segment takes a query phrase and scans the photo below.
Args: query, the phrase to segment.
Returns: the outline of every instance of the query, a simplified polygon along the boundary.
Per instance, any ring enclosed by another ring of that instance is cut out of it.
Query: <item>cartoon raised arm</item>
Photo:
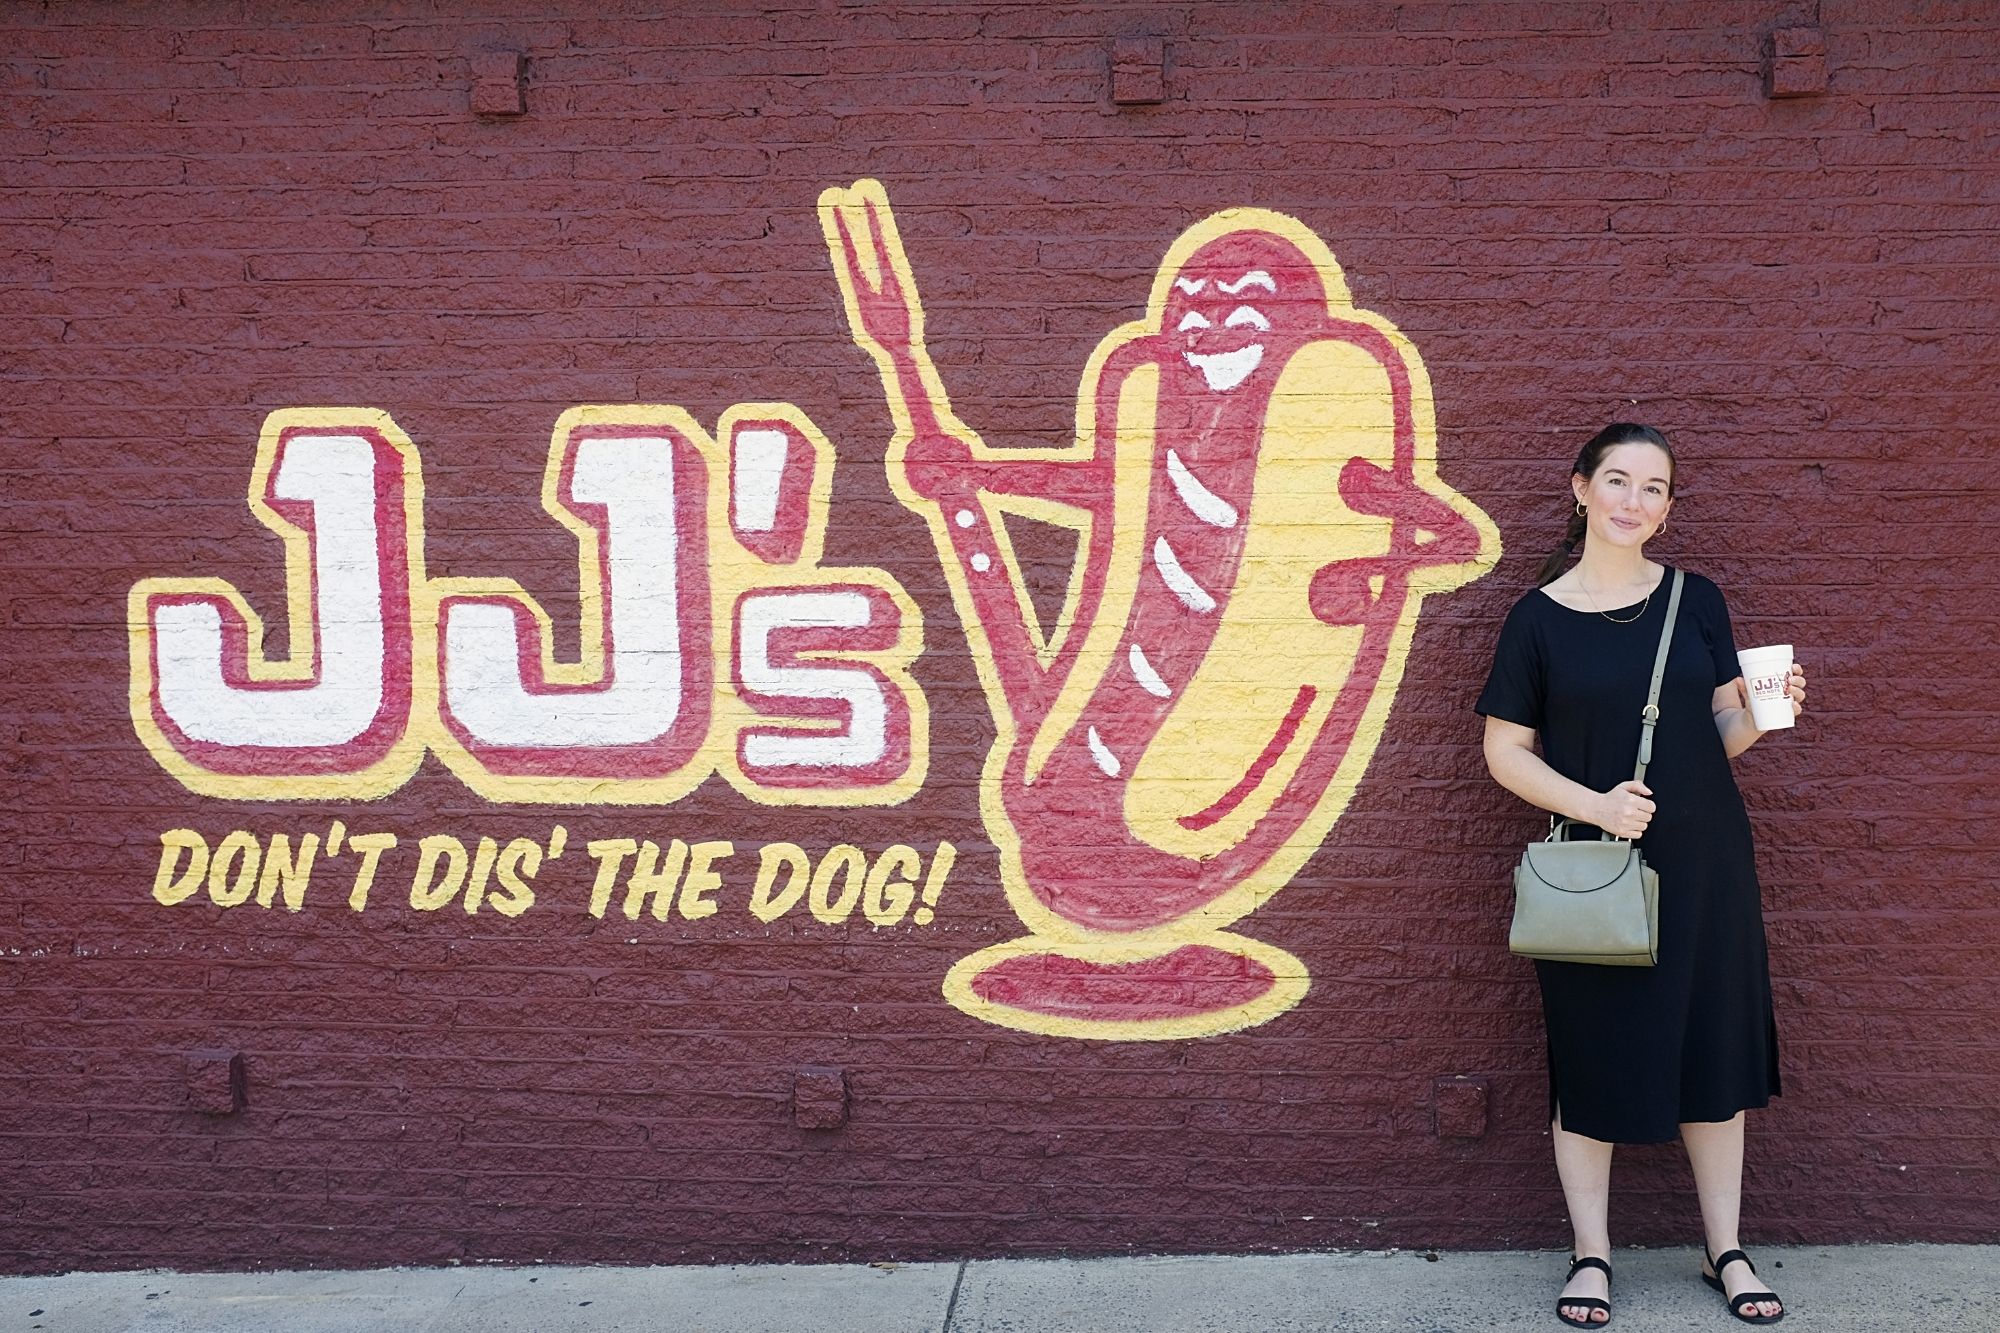
[[[1000,516],[1002,511],[1073,528],[1079,535],[1079,560],[1071,585],[1082,596],[1102,585],[1102,569],[1111,549],[1112,451],[1102,445],[1112,416],[1094,411],[1073,444],[1059,448],[991,448],[956,415],[925,345],[922,308],[885,192],[879,182],[864,180],[849,188],[831,187],[820,195],[819,213],[854,338],[876,361],[896,430],[886,460],[892,484],[905,504],[925,516],[953,581],[965,620],[1015,721],[1028,728],[1045,713],[1082,640],[1066,630],[1089,610],[1073,598],[1055,626],[1040,624]]]
[[[956,419],[924,343],[923,318],[912,279],[906,282],[907,262],[885,194],[875,182],[863,182],[852,189],[828,188],[818,203],[855,340],[876,358],[900,436],[968,445],[977,437]]]

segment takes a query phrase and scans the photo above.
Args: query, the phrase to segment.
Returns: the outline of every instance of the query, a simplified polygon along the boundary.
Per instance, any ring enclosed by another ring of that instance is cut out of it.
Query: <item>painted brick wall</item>
[[[1541,3],[694,5],[507,3],[43,3],[0,12],[0,408],[5,424],[0,947],[0,1268],[342,1265],[488,1260],[625,1262],[1561,1243],[1532,972],[1504,951],[1507,865],[1537,819],[1484,777],[1471,708],[1500,618],[1561,530],[1566,460],[1607,419],[1655,422],[1681,449],[1683,493],[1658,555],[1714,577],[1731,596],[1740,643],[1793,640],[1814,678],[1808,718],[1737,762],[1760,844],[1787,1095],[1753,1122],[1745,1232],[1760,1240],[1992,1240],[2000,1227],[2000,898],[1995,898],[2000,474],[2000,20],[1985,0],[1587,0]],[[1492,574],[1427,602],[1372,765],[1320,852],[1241,928],[1304,961],[1312,987],[1290,1011],[1230,1036],[1106,1043],[1008,1030],[946,1004],[939,985],[960,958],[1018,934],[978,798],[994,723],[925,525],[890,489],[883,387],[851,339],[814,201],[862,177],[884,182],[924,298],[931,352],[961,415],[996,446],[1067,442],[1086,358],[1110,329],[1141,314],[1167,245],[1193,222],[1238,204],[1289,213],[1334,248],[1355,298],[1419,347],[1435,391],[1437,474],[1496,523],[1506,553]],[[348,405],[385,411],[421,451],[429,574],[515,577],[548,609],[559,654],[577,651],[576,545],[538,506],[550,428],[574,404],[677,404],[708,424],[730,403],[782,397],[806,411],[838,452],[825,560],[885,570],[922,608],[929,771],[900,804],[814,810],[752,801],[717,777],[666,804],[541,806],[483,799],[434,760],[378,801],[217,798],[191,792],[141,746],[127,701],[127,593],[148,576],[228,579],[284,634],[281,546],[243,503],[260,429],[272,411]],[[707,918],[590,916],[588,840],[800,845],[958,850],[927,924],[754,917],[732,870]],[[364,912],[345,900],[355,861],[329,859],[298,910],[154,899],[163,832],[328,834],[335,821],[402,839]],[[572,844],[522,916],[413,911],[405,898],[419,838],[546,838],[559,822]],[[1678,1150],[1623,1153],[1615,1211],[1621,1241],[1687,1244],[1699,1233]],[[1774,31],[1823,37],[1824,91],[1803,47],[1765,91]],[[1113,103],[1112,63],[1144,94],[1155,77],[1163,102]]]

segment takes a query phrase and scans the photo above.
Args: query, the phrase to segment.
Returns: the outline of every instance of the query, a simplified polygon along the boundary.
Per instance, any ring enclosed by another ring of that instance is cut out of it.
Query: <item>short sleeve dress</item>
[[[1659,959],[1652,969],[1536,961],[1547,1031],[1551,1111],[1569,1131],[1612,1142],[1670,1142],[1683,1122],[1723,1122],[1781,1092],[1762,910],[1749,821],[1712,716],[1712,691],[1739,674],[1727,607],[1714,582],[1688,573],[1664,678],[1653,755],[1645,779],[1658,809],[1638,845],[1661,879]],[[1599,792],[1632,778],[1647,687],[1671,589],[1671,569],[1650,599],[1601,614],[1568,609],[1537,588],[1521,598],[1507,615],[1477,712],[1535,729],[1544,760],[1557,772]]]

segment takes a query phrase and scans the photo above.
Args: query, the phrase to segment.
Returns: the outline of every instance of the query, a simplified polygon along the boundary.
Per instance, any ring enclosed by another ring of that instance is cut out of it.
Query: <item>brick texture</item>
[[[1505,952],[1507,867],[1537,818],[1485,777],[1471,709],[1500,619],[1562,529],[1567,459],[1607,419],[1658,423],[1682,452],[1682,492],[1659,556],[1710,575],[1731,595],[1740,642],[1794,641],[1813,675],[1808,717],[1736,764],[1759,840],[1787,1095],[1752,1121],[1744,1230],[1762,1241],[1992,1240],[2000,1223],[2000,657],[2000,380],[2000,20],[1987,0],[1343,0],[1327,3],[576,4],[521,0],[128,4],[43,1],[0,10],[0,419],[5,419],[0,950],[0,1269],[328,1266],[464,1261],[675,1262],[1562,1243],[1532,972]],[[1496,573],[1426,608],[1384,742],[1323,851],[1252,922],[1313,971],[1299,1007],[1246,1033],[1198,1041],[1099,1044],[1002,1031],[943,1004],[939,978],[963,955],[1018,934],[980,820],[977,777],[993,728],[925,532],[883,481],[890,418],[846,327],[812,206],[819,190],[871,175],[890,189],[957,409],[995,445],[1067,440],[1083,361],[1106,330],[1137,315],[1166,244],[1194,219],[1235,204],[1290,212],[1335,247],[1359,305],[1388,315],[1421,349],[1436,388],[1440,473],[1496,519],[1508,551]],[[674,806],[561,810],[570,838],[957,844],[959,863],[927,927],[780,920],[418,914],[398,903],[162,907],[148,896],[163,831],[370,829],[507,841],[551,812],[482,803],[434,762],[378,805],[208,800],[183,789],[142,750],[127,714],[125,595],[141,576],[198,572],[230,580],[272,616],[279,549],[243,504],[259,422],[279,407],[357,403],[388,411],[424,450],[431,573],[520,577],[575,647],[574,547],[537,505],[550,422],[573,403],[679,403],[707,422],[736,400],[799,403],[840,450],[827,559],[888,569],[925,608],[931,773],[906,804],[872,811],[770,809],[714,780]],[[1699,1233],[1685,1160],[1671,1147],[1622,1153],[1615,1210],[1621,1242],[1689,1244]],[[1772,101],[1763,86],[1773,31],[1804,26],[1823,35],[1826,91]],[[1106,50],[1134,31],[1162,39],[1165,102],[1115,106]],[[497,50],[525,56],[524,114],[480,117],[473,87]],[[844,1069],[845,1125],[803,1126],[798,1075]]]

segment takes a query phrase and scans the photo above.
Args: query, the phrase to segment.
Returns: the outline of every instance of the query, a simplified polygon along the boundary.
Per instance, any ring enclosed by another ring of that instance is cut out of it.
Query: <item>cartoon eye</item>
[[[1230,328],[1251,327],[1264,332],[1272,327],[1269,319],[1258,310],[1247,305],[1240,305],[1225,318],[1225,326]]]
[[[1177,332],[1185,332],[1191,329],[1206,329],[1212,327],[1212,322],[1197,311],[1189,311],[1182,319],[1177,327]]]

